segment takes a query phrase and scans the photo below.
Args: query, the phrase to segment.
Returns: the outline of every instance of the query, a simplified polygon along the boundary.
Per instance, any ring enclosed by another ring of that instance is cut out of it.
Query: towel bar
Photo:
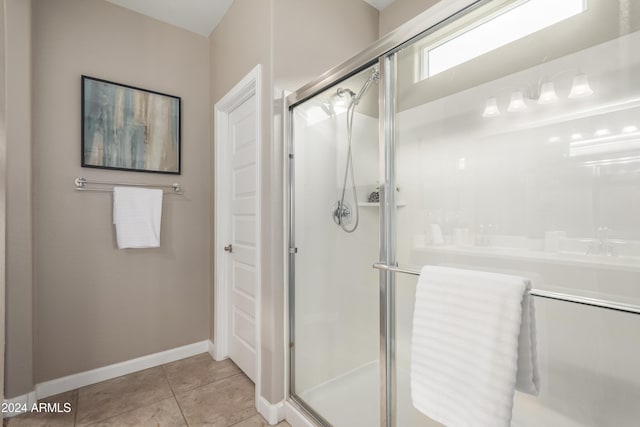
[[[529,294],[535,296],[550,299],[597,307],[617,311],[635,314],[640,314],[640,306],[601,299],[585,297],[563,293],[556,292],[537,289],[530,289]],[[420,271],[401,268],[394,266],[387,265],[383,263],[374,263],[372,267],[381,270],[418,276],[420,275]]]
[[[133,183],[121,183],[101,181],[92,181],[81,177],[74,180],[77,191],[101,191],[110,192],[114,190],[111,188],[87,188],[87,185],[93,184],[96,185],[122,186],[150,187],[167,189],[164,194],[182,194],[182,189],[180,183],[174,183],[170,185],[145,184]]]

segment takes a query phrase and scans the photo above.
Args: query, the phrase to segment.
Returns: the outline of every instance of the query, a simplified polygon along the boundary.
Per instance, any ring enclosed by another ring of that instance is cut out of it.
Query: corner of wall
[[[379,37],[383,37],[402,25],[443,0],[404,0],[402,1],[395,1],[381,11],[379,17]]]
[[[209,169],[209,181],[211,184],[209,198],[210,196],[210,252],[211,256],[210,263],[210,292],[209,329],[209,339],[213,344],[214,340],[214,332],[215,276],[214,260],[215,254],[215,220],[214,216],[215,210],[215,190],[214,181],[215,171],[213,166],[214,162],[215,125],[213,120],[214,104],[214,95],[213,91],[214,81],[214,77],[212,73],[213,68],[212,64],[213,58],[213,39],[215,32],[215,28],[208,37],[208,61],[209,65],[208,94],[208,101],[209,129],[210,135],[209,137],[210,151],[209,161],[211,166]]]
[[[34,335],[33,284],[33,231],[32,202],[32,5],[30,0],[5,0],[6,41],[6,103],[8,107],[6,113],[7,158],[11,158],[6,167],[6,326],[5,394],[9,397],[18,396],[32,391],[34,383],[33,348]]]
[[[6,85],[5,64],[5,0],[0,0],[0,177],[6,177],[6,106],[5,89]],[[5,334],[5,274],[0,274],[0,403],[4,400]],[[0,271],[5,273],[6,263],[6,230],[5,226],[6,214],[6,190],[5,179],[0,179]]]

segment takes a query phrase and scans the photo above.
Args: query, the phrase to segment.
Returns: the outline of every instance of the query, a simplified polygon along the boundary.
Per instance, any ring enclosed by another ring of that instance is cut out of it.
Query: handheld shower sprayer
[[[357,105],[362,97],[373,83],[378,81],[380,77],[380,73],[377,69],[373,69],[370,75],[370,76],[365,82],[360,90],[356,96],[355,94],[354,103]]]
[[[347,139],[348,147],[343,184],[341,192],[341,196],[334,206],[332,213],[334,221],[347,233],[352,233],[357,229],[359,222],[359,211],[353,162],[352,147],[353,120],[356,107],[371,85],[379,80],[380,74],[378,70],[374,68],[371,72],[369,77],[364,83],[358,93],[353,92],[350,88],[337,88],[337,97],[349,96],[350,99],[347,110]],[[351,181],[351,188],[355,206],[354,212],[351,208],[345,201],[347,186],[347,182],[350,175]],[[352,218],[352,212],[355,213],[354,226],[348,227]]]

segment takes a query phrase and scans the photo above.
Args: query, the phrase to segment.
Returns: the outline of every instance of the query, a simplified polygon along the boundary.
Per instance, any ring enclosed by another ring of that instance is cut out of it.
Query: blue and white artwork
[[[180,174],[180,98],[151,91],[136,88],[89,77],[82,76],[82,166],[126,170]]]

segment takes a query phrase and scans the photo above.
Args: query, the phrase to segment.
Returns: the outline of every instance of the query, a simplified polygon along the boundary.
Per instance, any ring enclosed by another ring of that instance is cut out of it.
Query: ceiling
[[[219,23],[233,1],[234,0],[122,0],[106,0],[110,2],[156,19],[185,29],[208,37],[212,31]]]
[[[382,10],[392,3],[393,3],[394,0],[363,0],[380,11]]]
[[[112,3],[159,20],[208,37],[219,23],[234,0],[118,0],[106,0]],[[362,0],[379,10],[382,10],[395,0]]]

